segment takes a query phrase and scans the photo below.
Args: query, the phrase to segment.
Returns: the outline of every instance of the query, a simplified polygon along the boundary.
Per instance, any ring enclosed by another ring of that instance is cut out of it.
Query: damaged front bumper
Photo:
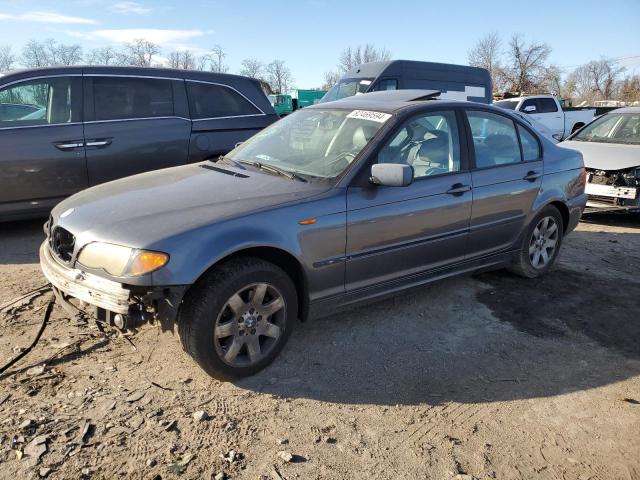
[[[91,306],[96,310],[92,313],[99,320],[114,324],[123,329],[135,327],[147,321],[174,322],[177,318],[179,306],[186,290],[186,286],[148,287],[127,285],[103,278],[88,272],[61,264],[52,254],[46,241],[40,247],[40,263],[43,274],[52,285],[54,293],[61,305],[72,314]],[[79,305],[72,303],[73,298],[79,301]]]
[[[640,211],[640,178],[638,175],[640,168],[635,168],[631,169],[618,171],[610,171],[587,169],[588,176],[585,191],[588,195],[587,206],[587,212],[600,211],[626,210],[631,212]]]

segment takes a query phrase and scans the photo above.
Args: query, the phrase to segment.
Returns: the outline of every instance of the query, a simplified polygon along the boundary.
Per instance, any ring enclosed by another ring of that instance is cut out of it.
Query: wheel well
[[[549,204],[557,208],[561,214],[563,222],[563,233],[566,232],[568,224],[569,224],[570,216],[569,210],[567,206],[563,203],[559,201],[554,201]]]
[[[298,298],[298,313],[300,320],[304,321],[307,317],[308,311],[307,281],[301,265],[295,257],[286,251],[277,248],[269,247],[254,247],[235,252],[221,261],[244,256],[249,256],[256,257],[274,264],[283,269],[289,275],[295,286]]]
[[[573,126],[572,133],[576,132],[578,129],[582,128],[585,124],[581,122],[578,122]]]

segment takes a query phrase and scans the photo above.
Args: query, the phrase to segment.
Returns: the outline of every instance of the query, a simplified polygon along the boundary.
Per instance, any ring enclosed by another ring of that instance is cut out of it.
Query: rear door
[[[0,172],[0,215],[38,213],[47,211],[62,199],[86,187],[87,179],[81,118],[82,108],[82,75],[62,75],[23,80],[0,87]]]
[[[93,75],[85,75],[85,139],[89,184],[93,185],[142,172],[185,164],[187,162],[191,124],[187,111],[183,80],[174,79],[128,76]]]
[[[473,153],[474,167],[471,173],[473,185],[473,210],[470,227],[469,257],[478,257],[510,249],[517,240],[540,189],[543,171],[542,152],[540,144],[531,131],[506,116],[490,111],[470,109],[466,112],[472,139],[470,148]]]

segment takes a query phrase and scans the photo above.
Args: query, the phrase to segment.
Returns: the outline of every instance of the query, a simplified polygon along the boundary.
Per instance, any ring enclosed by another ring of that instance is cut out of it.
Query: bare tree
[[[479,39],[473,48],[469,50],[467,56],[469,65],[484,68],[489,71],[492,79],[494,92],[503,90],[503,84],[501,58],[501,46],[502,42],[498,32],[493,32]]]
[[[335,71],[329,71],[324,73],[324,83],[322,87],[325,90],[327,90],[334,86],[339,80],[341,76],[339,72]]]
[[[181,51],[175,51],[170,53],[168,58],[169,62],[169,66],[172,68],[183,69],[189,70],[196,69],[196,58],[192,51],[186,50]]]
[[[640,75],[632,75],[620,81],[618,86],[619,92],[619,96],[620,100],[627,102],[635,102],[640,101]]]
[[[91,65],[115,65],[119,64],[120,56],[116,50],[110,46],[106,46],[108,47],[99,48],[91,50],[86,57],[86,62]]]
[[[145,67],[152,66],[154,56],[159,54],[161,50],[159,45],[144,39],[136,39],[130,43],[125,43],[125,49],[123,63],[134,66],[138,66]]]
[[[11,46],[7,45],[5,46],[0,46],[0,72],[6,72],[12,69],[17,60],[15,55],[13,54]]]
[[[31,39],[23,48],[22,53],[22,63],[27,67],[34,68],[52,66],[51,59],[46,48],[45,44]]]
[[[265,79],[265,67],[262,62],[255,58],[246,58],[241,63],[241,68],[239,72],[241,75],[261,80]]]
[[[266,66],[267,80],[275,93],[286,93],[289,89],[289,87],[293,79],[290,69],[286,66],[284,60],[274,60]]]
[[[65,66],[74,65],[81,63],[83,58],[83,54],[81,46],[75,44],[71,45],[57,44],[54,48],[53,52],[54,62],[55,65],[61,65]]]
[[[551,52],[551,48],[547,44],[534,42],[529,44],[525,43],[520,36],[516,34],[511,38],[506,55],[505,65],[500,72],[503,77],[507,88],[511,91],[516,92],[536,92],[543,88],[546,71],[548,67],[547,60]]]
[[[602,59],[590,62],[577,68],[570,76],[571,80],[575,82],[578,95],[585,100],[601,100],[610,99],[613,97],[621,75],[626,69],[620,66],[612,59],[602,58]]]
[[[229,68],[224,62],[226,55],[221,45],[216,45],[211,49],[211,53],[209,54],[211,66],[211,71],[219,73],[228,73]]]
[[[331,88],[340,78],[346,72],[361,64],[370,62],[390,60],[391,56],[390,52],[384,48],[377,49],[373,44],[365,44],[364,46],[348,47],[344,49],[341,53],[335,70],[325,72],[323,88],[326,89]]]
[[[23,48],[22,61],[27,67],[38,67],[75,65],[81,62],[83,57],[82,52],[82,48],[78,45],[73,45],[59,44],[53,39],[48,39],[43,42],[39,42],[34,40],[29,41]]]
[[[343,50],[339,58],[338,67],[341,72],[346,72],[359,65],[365,63],[389,60],[391,56],[390,52],[384,48],[377,49],[373,44],[365,44],[364,46],[348,47]]]

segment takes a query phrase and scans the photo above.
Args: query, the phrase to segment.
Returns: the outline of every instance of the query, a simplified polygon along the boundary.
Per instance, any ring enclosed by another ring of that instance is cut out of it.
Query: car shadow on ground
[[[339,403],[384,405],[455,402],[471,403],[505,401],[559,395],[603,386],[640,374],[640,280],[619,282],[581,268],[569,268],[563,263],[543,278],[529,280],[501,271],[450,279],[414,289],[396,297],[305,324],[295,333],[281,358],[260,375],[237,382],[241,387],[291,398],[300,397]],[[573,234],[572,250],[595,237],[600,244],[608,233],[578,231]],[[640,271],[640,258],[636,257],[625,264],[630,270]]]
[[[24,221],[0,223],[0,265],[13,264],[27,264],[38,263],[38,251],[41,243],[45,237],[43,229],[44,219]]]

